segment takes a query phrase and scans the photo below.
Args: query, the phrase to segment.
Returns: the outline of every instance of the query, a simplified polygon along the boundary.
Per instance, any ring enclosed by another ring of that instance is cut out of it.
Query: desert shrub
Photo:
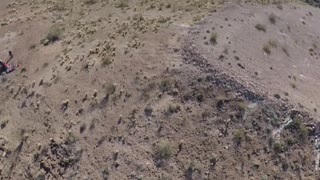
[[[274,48],[278,48],[276,47],[278,46],[276,41],[274,40],[269,40],[268,44],[272,47]]]
[[[170,80],[164,79],[166,80],[163,80],[160,82],[159,89],[161,92],[169,91],[171,87],[171,83]]]
[[[210,115],[210,111],[206,110],[205,111],[201,113],[202,120],[203,119],[205,119],[209,117]]]
[[[276,18],[277,18],[275,14],[274,15],[273,13],[269,15],[269,20],[271,24],[275,24],[276,22]]]
[[[58,11],[62,11],[66,9],[66,5],[65,0],[58,0],[54,5],[53,9]]]
[[[243,101],[241,101],[237,103],[239,110],[244,111],[247,109],[247,104]]]
[[[281,48],[284,53],[288,56],[290,56],[290,55],[287,48],[285,47],[283,47]]]
[[[157,145],[154,152],[156,158],[161,159],[169,159],[172,155],[172,153],[173,155],[172,150],[169,144],[165,143],[161,143]]]
[[[308,136],[309,132],[309,131],[305,125],[302,121],[301,118],[298,117],[294,119],[291,125],[291,128],[295,128],[293,129],[297,130],[298,135],[300,138],[300,140],[303,140]]]
[[[285,160],[283,160],[282,163],[282,169],[283,171],[287,171],[289,167],[289,165],[287,161]]]
[[[124,8],[129,7],[129,1],[127,0],[120,0],[116,3],[116,7],[119,8]]]
[[[274,94],[274,96],[276,99],[280,99],[282,97],[278,94]]]
[[[210,41],[213,45],[217,44],[217,42],[218,34],[216,33],[212,33],[210,37]]]
[[[52,26],[49,30],[49,31],[46,37],[47,40],[52,43],[61,39],[63,32],[62,28],[58,26]]]
[[[176,113],[180,111],[180,106],[175,104],[169,104],[167,111],[167,113],[168,115]]]
[[[80,126],[80,133],[83,133],[86,129],[86,124],[84,123],[83,122]]]
[[[203,165],[197,162],[193,161],[191,161],[187,169],[186,170],[184,175],[187,180],[195,179],[200,178],[198,179],[205,179],[202,176],[201,172],[202,172],[204,168]],[[196,174],[197,174],[196,178],[193,176]]]
[[[283,8],[282,4],[278,4],[277,7],[278,9],[283,10]]]
[[[162,166],[171,158],[173,154],[171,146],[167,143],[161,143],[157,144],[154,148],[154,156],[157,166]]]
[[[6,127],[9,122],[9,119],[6,119],[0,123],[0,128],[3,129]]]
[[[106,89],[106,95],[111,95],[115,93],[116,89],[116,85],[114,84],[110,84]]]
[[[142,89],[141,98],[146,100],[150,98],[150,92],[155,89],[156,85],[157,87],[156,83],[153,82],[149,84],[148,83],[147,87],[146,87]]]
[[[269,44],[265,44],[263,47],[263,51],[267,54],[270,55],[271,53],[271,49]]]
[[[153,109],[149,106],[147,106],[144,110],[145,115],[147,116],[151,116],[152,115]]]
[[[199,102],[203,102],[204,100],[204,95],[201,93],[199,93],[196,97],[197,101]]]
[[[238,145],[242,144],[241,143],[245,138],[245,131],[242,129],[241,129],[237,130],[238,131],[234,134],[233,141]]]
[[[170,17],[164,17],[162,16],[158,18],[158,23],[162,23],[161,24],[168,22],[170,19]]]
[[[110,175],[110,171],[108,167],[105,167],[102,171],[101,173],[103,180],[108,180]]]
[[[78,141],[78,137],[76,137],[73,133],[69,133],[65,141],[65,144],[69,145],[73,144]]]
[[[297,85],[294,83],[290,83],[290,86],[295,89],[297,88]]]
[[[287,146],[291,146],[297,143],[297,141],[296,140],[291,138],[287,138],[286,140],[285,138],[285,141],[287,145]]]
[[[260,24],[256,24],[255,27],[258,31],[266,32],[266,28],[265,25]]]
[[[273,150],[277,153],[281,153],[283,149],[282,144],[278,143],[275,143],[273,146]]]
[[[29,49],[35,49],[37,47],[35,46],[37,45],[33,44],[29,46]]]
[[[110,65],[111,63],[112,65],[112,61],[109,57],[106,57],[102,58],[101,62],[102,60],[102,66],[105,67]]]
[[[88,5],[92,5],[98,2],[96,1],[98,0],[84,0],[84,4]]]

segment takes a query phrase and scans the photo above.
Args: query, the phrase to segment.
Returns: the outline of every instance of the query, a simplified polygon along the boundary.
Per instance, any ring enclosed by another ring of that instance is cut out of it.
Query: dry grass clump
[[[163,142],[158,144],[154,147],[154,158],[157,165],[157,166],[161,166],[165,165],[168,160],[172,157],[173,153],[171,146],[167,143]]]
[[[263,51],[267,54],[270,55],[271,53],[271,49],[269,44],[265,44],[263,47]]]
[[[266,28],[265,25],[260,24],[256,24],[255,27],[258,31],[266,32]]]
[[[212,33],[210,37],[210,40],[211,44],[216,45],[217,43],[218,34],[216,33]]]
[[[98,0],[84,0],[84,4],[88,5],[92,5],[98,2],[96,1]]]
[[[53,26],[50,28],[48,33],[45,39],[46,39],[48,43],[53,43],[61,39],[63,34],[63,32],[62,28],[57,25],[58,26]]]
[[[272,13],[272,14],[269,15],[269,20],[271,24],[276,24],[276,19],[277,19],[276,15]]]

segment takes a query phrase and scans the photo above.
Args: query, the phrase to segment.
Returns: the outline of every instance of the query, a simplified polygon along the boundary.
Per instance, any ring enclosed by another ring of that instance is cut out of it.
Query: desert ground
[[[8,52],[12,51],[13,57],[8,64],[20,66],[14,71],[0,76],[0,179],[25,180],[77,179],[82,180],[226,180],[238,179],[267,180],[289,179],[320,180],[320,125],[319,120],[320,94],[320,38],[320,3],[316,1],[280,1],[160,0],[0,0],[0,57],[5,63],[9,57]]]

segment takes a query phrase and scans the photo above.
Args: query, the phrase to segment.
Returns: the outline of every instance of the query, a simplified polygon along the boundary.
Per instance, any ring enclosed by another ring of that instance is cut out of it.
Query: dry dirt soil
[[[261,180],[296,179],[320,180],[320,124],[318,120],[320,76],[320,10],[318,1],[282,1],[164,0],[0,0],[0,58],[7,62],[9,50],[14,52],[9,64],[20,64],[14,72],[0,76],[0,179],[25,180],[77,179],[82,180],[215,180],[248,179]]]

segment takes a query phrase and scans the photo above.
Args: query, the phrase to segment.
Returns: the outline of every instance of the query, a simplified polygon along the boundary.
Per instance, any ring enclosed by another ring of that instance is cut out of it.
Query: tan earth
[[[268,1],[251,1],[184,0],[178,1],[159,0],[0,0],[0,58],[7,62],[9,49],[14,54],[9,64],[20,64],[16,71],[0,76],[0,179],[24,180],[69,179],[89,180],[93,179],[110,180],[171,180],[256,179],[260,180],[281,179],[320,179],[320,124],[317,119],[320,99],[317,95],[319,86],[320,22],[320,9],[302,2]],[[315,2],[308,2],[315,6],[319,5]]]

